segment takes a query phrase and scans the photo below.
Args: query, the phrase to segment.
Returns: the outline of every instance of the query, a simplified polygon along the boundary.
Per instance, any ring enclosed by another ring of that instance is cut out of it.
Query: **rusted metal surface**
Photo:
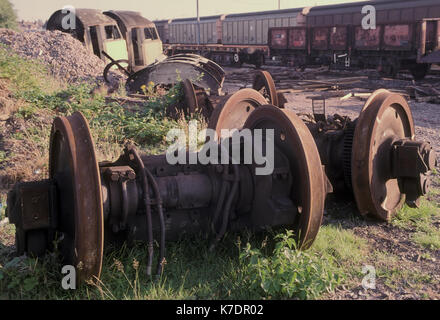
[[[330,28],[330,48],[333,50],[346,50],[348,47],[348,28],[346,27],[337,26]]]
[[[16,190],[8,195],[8,212],[14,212],[12,220],[17,226],[17,247],[26,252],[52,250],[50,244],[54,238],[44,240],[41,236],[59,234],[59,250],[64,262],[73,264],[79,273],[79,281],[95,278],[99,278],[102,266],[103,230],[106,229],[106,240],[115,243],[130,240],[146,240],[148,250],[147,273],[151,274],[153,251],[153,235],[160,235],[160,248],[157,273],[162,275],[165,264],[165,241],[179,238],[184,234],[202,233],[215,235],[214,245],[221,240],[227,230],[236,231],[244,229],[259,230],[281,226],[291,226],[295,232],[300,249],[306,249],[311,246],[318,232],[322,220],[326,190],[324,186],[324,175],[317,150],[312,137],[302,121],[292,111],[284,111],[274,106],[266,105],[246,119],[245,127],[251,129],[251,136],[241,141],[239,147],[244,148],[243,143],[251,141],[254,129],[269,129],[275,131],[274,171],[267,175],[257,176],[257,168],[262,164],[244,162],[242,157],[236,164],[196,163],[189,165],[185,163],[169,164],[166,155],[156,156],[139,155],[133,146],[128,146],[117,162],[103,162],[98,166],[88,125],[81,113],[55,119],[51,136],[50,159],[50,180],[17,185],[20,190],[30,190],[18,206]],[[33,225],[31,230],[20,230],[24,225],[15,217],[29,214],[35,206],[33,199],[38,199],[38,208],[45,211],[41,217],[56,217],[54,225]],[[242,90],[245,96],[235,100],[239,106],[244,100],[248,103],[257,95],[262,103],[266,101],[254,90]],[[57,206],[48,206],[48,189],[56,189]],[[32,239],[33,246],[21,246],[19,235],[24,235],[24,239]],[[218,143],[219,157],[226,151]],[[197,154],[186,153],[186,160]]]
[[[362,26],[342,23],[322,23],[305,28],[291,27],[276,27],[270,28],[269,35],[280,39],[269,39],[268,44],[271,50],[271,58],[282,63],[298,67],[305,65],[333,65],[338,68],[349,68],[353,67],[368,68],[377,68],[384,76],[395,77],[400,70],[410,70],[416,80],[423,79],[429,70],[428,65],[432,63],[440,63],[437,53],[440,48],[439,26],[440,22],[438,18],[430,18],[419,21],[403,21],[399,23],[392,21],[381,22],[375,29],[364,29]],[[298,42],[298,46],[292,44],[292,37],[303,40]],[[286,47],[283,34],[287,34],[290,40]],[[303,35],[298,34],[302,29]]]
[[[184,93],[185,105],[186,114],[191,115],[195,113],[199,108],[199,106],[194,86],[190,80],[188,79],[187,79],[183,81],[183,89]]]
[[[272,48],[277,49],[287,49],[289,39],[288,38],[288,29],[284,28],[285,29],[275,29],[275,28],[270,30],[270,43]]]
[[[22,255],[26,252],[32,256],[41,256],[45,254],[45,248],[52,248],[51,241],[53,237],[53,233],[49,231],[56,226],[56,217],[54,213],[56,210],[56,191],[50,181],[45,181],[26,183],[20,183],[15,186],[13,190],[8,193],[6,214],[10,223],[15,224],[16,228],[16,249],[18,254]],[[40,229],[46,229],[48,232],[41,232]],[[32,204],[31,206],[26,204]]]
[[[362,113],[359,119],[352,120],[348,117],[339,115],[327,116],[325,110],[325,95],[311,97],[313,114],[301,114],[302,118],[313,137],[326,173],[326,189],[330,191],[341,194],[345,194],[349,191],[354,193],[361,214],[370,214],[381,220],[389,220],[405,200],[409,206],[417,206],[420,198],[427,193],[430,185],[428,173],[435,167],[437,162],[435,154],[428,142],[416,141],[414,135],[414,126],[410,110],[403,96],[382,89],[370,94],[370,98],[363,109],[369,111],[368,106],[374,103],[388,116],[382,119],[382,113],[372,113],[367,123]],[[217,117],[213,117],[210,126],[219,132],[221,128],[241,127],[240,123],[249,115],[238,111],[237,116],[231,108],[220,109],[217,110]],[[356,158],[360,149],[368,154],[360,161],[354,162]],[[378,194],[378,198],[374,198],[375,206],[366,207],[364,203]],[[369,177],[374,179],[370,188],[365,179],[367,169]],[[375,123],[379,123],[380,128],[375,131],[369,131]],[[225,120],[219,121],[219,117],[222,113],[230,115]],[[385,215],[381,209],[381,204],[389,208]],[[321,109],[314,103],[318,100],[323,102]],[[384,101],[379,98],[383,93],[388,100]],[[387,199],[387,203],[378,202],[380,198]]]
[[[106,15],[119,22],[121,30],[125,33],[132,28],[139,27],[146,27],[155,28],[155,24],[151,21],[142,16],[139,12],[129,11],[113,10],[109,10],[111,11],[106,11],[102,14]]]
[[[274,81],[270,73],[266,71],[258,71],[255,77],[253,84],[253,89],[261,93],[266,99],[268,104],[279,106],[278,95]]]
[[[336,115],[327,118],[322,115],[303,115],[303,119],[314,137],[327,176],[335,193],[344,194],[351,190],[354,195],[359,211],[363,215],[370,215],[380,220],[388,221],[405,202],[411,206],[417,206],[421,197],[427,193],[429,188],[429,173],[436,165],[436,156],[429,143],[415,140],[413,122],[410,110],[406,102],[402,96],[381,89],[375,92],[367,102],[359,118],[353,121],[347,117]]]
[[[355,30],[355,48],[374,50],[380,50],[380,38],[382,27],[383,26],[377,26],[376,29],[364,29],[361,27],[356,27]]]
[[[292,49],[306,49],[307,45],[307,29],[305,28],[291,28],[289,32],[289,48]]]
[[[337,114],[328,117],[323,114],[303,115],[303,119],[314,137],[327,176],[336,194],[344,194],[348,191],[352,191],[360,213],[364,215],[370,215],[380,220],[388,221],[405,202],[411,206],[417,206],[421,197],[427,193],[429,188],[429,173],[436,165],[436,156],[428,142],[416,140],[414,134],[414,125],[410,109],[404,98],[400,95],[382,89],[373,93],[365,105],[359,118],[354,120]]]
[[[318,50],[327,50],[329,46],[329,28],[325,28],[319,27],[321,28],[314,28],[313,30],[313,34],[312,38],[311,43],[312,48]]]
[[[11,202],[8,206],[17,210],[8,212],[8,216],[11,223],[18,224],[22,230],[26,231],[35,229],[48,228],[52,225],[51,218],[49,214],[53,205],[53,200],[51,186],[50,182],[47,181],[37,182],[30,184],[17,185],[16,189],[14,192],[14,198],[10,198]],[[33,203],[34,206],[26,208],[25,203]]]
[[[265,97],[253,89],[243,89],[232,95],[218,98],[209,125],[222,138],[212,142],[218,147],[218,159],[222,159],[223,142],[233,143],[233,138],[221,136],[222,129],[251,129],[251,136],[243,135],[239,142],[240,156],[235,164],[199,163],[201,162],[169,164],[166,155],[154,156],[139,155],[133,146],[128,146],[117,162],[102,162],[98,167],[87,122],[80,113],[55,119],[51,139],[50,162],[50,180],[19,184],[8,195],[8,215],[16,226],[17,249],[20,254],[27,252],[39,255],[50,249],[56,234],[61,235],[59,249],[65,261],[77,266],[82,280],[100,276],[102,261],[103,231],[106,227],[106,240],[114,242],[142,240],[147,242],[147,273],[152,274],[153,244],[155,234],[161,236],[157,274],[163,273],[165,262],[165,241],[177,239],[184,234],[212,234],[215,239],[212,246],[222,239],[226,232],[245,229],[258,230],[280,226],[288,226],[293,229],[301,250],[310,247],[317,235],[322,221],[325,197],[330,192],[352,191],[361,215],[369,214],[381,220],[388,220],[405,201],[412,206],[417,206],[420,198],[429,191],[429,173],[437,164],[436,156],[429,143],[415,140],[413,118],[404,97],[382,89],[373,93],[364,107],[359,118],[353,121],[347,117],[336,115],[327,118],[312,116],[300,118],[292,111],[267,104]],[[274,169],[271,174],[259,176],[256,171],[261,165],[255,162],[244,163],[244,144],[254,139],[256,129],[269,129],[274,131]],[[190,81],[185,81],[184,89],[190,110],[200,108],[197,89]],[[198,154],[187,152],[184,159],[199,159]]]
[[[400,95],[394,94],[386,90],[378,90],[369,99],[363,109],[357,123],[353,143],[352,166],[352,181],[355,198],[361,214],[371,214],[382,220],[389,220],[405,202],[405,190],[401,188],[402,180],[392,176],[393,169],[397,164],[392,162],[392,154],[393,144],[400,140],[414,140],[414,127],[412,115],[408,104]],[[428,168],[424,172],[418,168],[415,161],[411,161],[411,171],[417,175],[426,173]],[[414,194],[411,192],[407,200],[414,201],[425,193]]]
[[[131,75],[127,81],[127,88],[132,92],[142,92],[141,87],[151,82],[155,84],[170,85],[176,84],[179,81],[189,79],[196,85],[212,92],[219,94],[223,85],[225,74],[224,70],[214,62],[200,56],[191,54],[183,54],[173,56],[161,62],[156,63]]]
[[[251,113],[243,127],[253,129],[274,129],[275,135],[275,144],[277,149],[281,151],[288,161],[292,175],[298,181],[292,184],[291,188],[287,190],[298,211],[293,226],[299,248],[306,249],[310,247],[314,241],[317,235],[322,222],[326,192],[324,181],[324,176],[318,151],[312,135],[300,118],[292,110],[285,110],[277,109],[271,106],[262,106]],[[257,186],[257,205],[254,214],[261,216],[261,219],[271,219],[267,216],[270,206],[264,196],[265,188]]]
[[[77,268],[79,281],[91,279],[100,277],[104,242],[103,207],[101,191],[101,181],[91,136],[88,124],[82,114],[75,112],[72,116],[56,118],[53,124],[51,136],[49,168],[50,178],[57,187],[58,201],[58,230],[63,236],[59,246],[65,261]]]
[[[230,96],[223,97],[221,102],[215,109],[209,121],[208,127],[215,130],[219,138],[220,137],[222,129],[241,129],[249,116],[254,109],[267,104],[266,99],[258,92],[252,89],[243,89]]]
[[[383,34],[384,48],[389,49],[407,50],[412,49],[413,45],[412,39],[413,33],[413,26],[408,24],[400,24],[398,25],[386,25],[384,28],[384,36]]]
[[[115,24],[115,21],[109,17],[103,14],[100,10],[94,9],[88,9],[78,8],[74,10],[77,18],[77,22],[81,22],[80,23],[84,29],[90,26],[103,25],[111,25]],[[63,13],[61,9],[52,14],[48,21],[47,26],[47,30],[59,30],[62,28],[61,23],[64,15],[69,12]]]

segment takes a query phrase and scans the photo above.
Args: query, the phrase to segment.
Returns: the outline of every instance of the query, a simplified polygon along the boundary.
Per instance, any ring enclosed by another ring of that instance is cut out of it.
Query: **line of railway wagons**
[[[432,63],[440,63],[440,0],[384,0],[380,1],[365,1],[352,3],[251,13],[212,16],[200,18],[200,46],[198,33],[197,18],[154,21],[168,53],[190,52],[198,52],[206,55],[216,61],[222,63],[230,52],[228,60],[236,64],[250,61],[259,66],[267,59],[279,59],[290,65],[327,64],[337,64],[346,67],[356,66],[361,67],[376,67],[391,75],[403,68],[410,69],[416,78],[423,78]],[[361,25],[364,15],[361,8],[369,4],[375,7],[377,28],[373,29],[364,29]],[[255,55],[250,59],[249,54]]]

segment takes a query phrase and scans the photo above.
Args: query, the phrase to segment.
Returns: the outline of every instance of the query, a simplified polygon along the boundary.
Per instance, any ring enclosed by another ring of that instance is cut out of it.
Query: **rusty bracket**
[[[56,228],[57,224],[55,211],[56,207],[56,188],[51,180],[45,180],[38,182],[30,182],[17,184],[13,190],[9,192],[6,214],[10,222],[14,224],[19,228],[24,231],[41,229]]]

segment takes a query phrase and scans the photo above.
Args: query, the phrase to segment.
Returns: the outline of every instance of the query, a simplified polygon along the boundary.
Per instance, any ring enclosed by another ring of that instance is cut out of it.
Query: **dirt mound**
[[[27,30],[20,32],[16,32],[9,29],[0,29],[0,42],[9,47],[15,52],[21,56],[39,60],[49,67],[49,69],[54,76],[68,83],[75,83],[87,80],[98,80],[102,81],[102,76],[105,64],[101,59],[87,51],[82,43],[68,34],[58,31],[49,31]],[[117,81],[115,74],[115,81]]]

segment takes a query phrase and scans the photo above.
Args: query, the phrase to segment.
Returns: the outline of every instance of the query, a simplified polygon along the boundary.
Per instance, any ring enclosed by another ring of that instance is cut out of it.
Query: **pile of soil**
[[[48,67],[51,73],[57,78],[68,83],[75,83],[93,80],[103,81],[103,71],[105,67],[105,62],[89,52],[82,43],[68,34],[58,31],[25,30],[21,32],[17,32],[9,29],[0,29],[0,43],[4,44],[20,56],[38,60]],[[117,81],[118,76],[114,74],[114,81]]]

